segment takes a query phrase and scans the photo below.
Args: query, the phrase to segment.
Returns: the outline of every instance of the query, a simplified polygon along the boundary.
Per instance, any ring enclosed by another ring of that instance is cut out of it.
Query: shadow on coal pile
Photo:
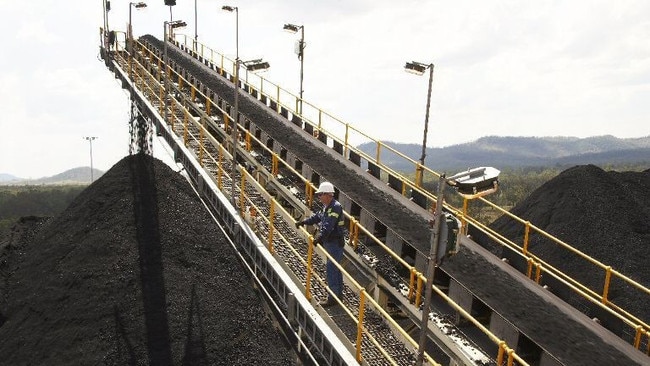
[[[89,364],[114,365],[219,365],[252,364],[293,365],[295,357],[262,308],[262,304],[232,249],[211,219],[185,179],[161,162],[146,155],[136,155],[124,158],[79,195],[60,216],[37,224],[17,223],[15,235],[0,240],[0,309],[4,322],[0,327],[0,361],[13,365],[56,364],[84,365]]]

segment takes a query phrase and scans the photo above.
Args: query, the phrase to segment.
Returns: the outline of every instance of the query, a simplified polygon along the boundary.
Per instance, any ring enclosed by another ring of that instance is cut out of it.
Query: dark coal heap
[[[593,165],[571,167],[533,192],[528,198],[511,210],[513,214],[531,223],[584,253],[645,286],[650,285],[650,267],[647,262],[650,257],[650,169],[643,172],[607,172]],[[552,242],[546,237],[536,234],[530,237],[530,250],[555,267],[577,279],[595,292],[602,294],[605,277],[605,271]],[[612,301],[646,322],[650,321],[650,309],[647,296],[642,296],[640,290],[633,289],[619,281],[613,279],[608,298]],[[519,244],[523,243],[524,226],[507,217],[501,217],[490,226],[498,232]],[[572,305],[592,316],[599,316],[595,306],[579,298],[564,294]],[[501,252],[501,248],[491,247],[492,251],[501,256],[508,257],[508,253]]]
[[[137,155],[124,158],[78,196],[65,212],[51,220],[27,218],[16,224],[11,234],[0,241],[0,365],[173,365],[294,364],[295,357],[263,307],[234,251],[182,176],[161,162],[146,155]]]

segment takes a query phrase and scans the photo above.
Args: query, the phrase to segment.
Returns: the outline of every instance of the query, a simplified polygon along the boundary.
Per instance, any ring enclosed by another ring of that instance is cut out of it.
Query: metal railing
[[[213,173],[217,187],[227,193],[225,183],[231,180],[228,168],[223,163],[232,159],[227,150],[212,137],[206,128],[206,120],[202,115],[197,121],[181,102],[172,97],[169,127],[182,137],[185,146],[194,145],[199,162],[203,167],[208,161],[218,168]],[[343,271],[347,281],[353,288],[358,297],[355,302],[360,306],[356,309],[346,309],[346,313],[357,322],[359,329],[356,339],[357,355],[361,361],[362,339],[376,347],[381,343],[373,338],[369,327],[362,322],[369,306],[394,328],[413,346],[418,346],[399,325],[373,300],[362,286],[347,272]],[[266,209],[257,205],[253,206],[248,194],[244,194],[251,188],[247,186],[254,186],[257,194],[268,194],[246,171],[239,169],[242,178],[239,201],[241,209],[247,204],[258,212],[275,212],[263,220],[267,228],[269,251],[275,254],[277,245],[289,245],[293,242],[274,230],[277,224],[273,224],[279,216],[285,224],[292,224],[293,218],[273,199],[266,199],[270,206]],[[163,99],[165,94],[163,88],[162,59],[139,43],[138,47],[156,66],[157,76],[150,74],[140,62],[134,62],[134,83],[150,98],[157,101],[160,106],[164,106]],[[363,232],[384,248],[392,257],[403,265],[411,275],[409,296],[419,307],[423,286],[426,282],[424,275],[404,261],[358,223],[346,212],[346,216],[350,220],[352,233]],[[516,360],[520,365],[527,365],[505,342],[497,337],[457,305],[441,291],[434,286],[435,291],[454,308],[485,333],[499,348],[499,354],[495,356],[502,359],[506,353],[511,362]],[[303,179],[308,203],[312,201],[315,187],[260,141],[246,131],[244,147],[250,150],[251,140],[273,157],[273,171],[277,172],[280,165]],[[173,77],[179,88],[184,87],[190,88],[191,98],[203,103],[212,110],[216,107],[222,114],[225,129],[232,120],[228,114],[187,80],[175,73],[172,68],[165,68]],[[312,263],[314,250],[312,238],[308,237],[307,259],[301,260],[305,271],[310,275],[304,284],[307,298],[312,298],[314,289],[310,279],[314,277],[321,287],[327,288],[322,277],[314,272]],[[296,258],[302,258],[296,248],[291,245],[291,251]],[[351,244],[358,245],[358,236],[352,236]],[[217,149],[218,153],[211,152],[206,143]],[[385,350],[379,349],[380,354],[389,356]],[[322,256],[328,256],[321,248]],[[428,355],[429,362],[434,362]],[[159,110],[159,115],[165,115]]]
[[[467,233],[467,224],[471,223],[492,238],[498,244],[516,252],[529,262],[527,276],[538,283],[542,273],[546,273],[564,283],[576,293],[618,318],[635,332],[633,343],[636,349],[640,349],[642,338],[646,336],[648,349],[644,352],[650,356],[650,326],[647,319],[642,319],[624,309],[624,305],[615,303],[608,298],[613,278],[617,279],[631,288],[638,291],[640,296],[647,296],[650,303],[650,288],[637,282],[608,265],[600,262],[525,220],[514,215],[483,197],[474,200],[513,219],[524,226],[526,235],[521,245],[515,243],[492,230],[468,215],[468,198],[464,199],[462,209],[457,208],[445,203],[445,207],[461,219],[463,231]],[[298,113],[299,97],[257,74],[246,75],[244,82],[249,91],[253,90],[276,103],[278,112],[289,118],[289,113],[299,119],[315,131],[315,138],[325,136],[330,139],[325,141],[331,147],[338,150],[348,160],[355,153],[359,164],[364,160],[369,167],[378,168],[383,174],[375,175],[377,179],[387,180],[390,175],[401,182],[400,193],[405,196],[419,192],[426,200],[425,207],[436,201],[435,195],[422,187],[423,181],[432,181],[440,177],[440,173],[434,171],[380,141],[375,139],[322,109],[306,101],[302,100],[303,114]],[[560,248],[576,255],[590,264],[603,270],[604,278],[601,292],[596,292],[569,275],[556,268],[528,248],[530,234],[534,232],[547,238]],[[196,55],[218,66],[223,76],[226,69],[232,69],[234,74],[234,61],[202,44]],[[415,181],[383,164],[381,157],[387,152],[398,159],[408,162],[414,167]],[[366,142],[370,142],[376,145],[375,156],[370,156],[354,146]],[[186,35],[179,34],[172,41],[187,50],[188,41]]]

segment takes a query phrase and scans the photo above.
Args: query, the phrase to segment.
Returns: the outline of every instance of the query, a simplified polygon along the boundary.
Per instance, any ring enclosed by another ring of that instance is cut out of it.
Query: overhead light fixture
[[[226,5],[224,5],[223,7],[222,5],[222,10],[223,10],[227,11],[232,12],[238,9],[237,8],[237,7],[230,6]]]
[[[147,7],[147,4],[143,2],[137,2],[139,3],[134,3],[133,6],[137,9],[143,8]]]
[[[267,62],[261,60],[263,59],[256,59],[258,60],[254,60],[243,62],[243,63],[246,69],[247,70],[253,72],[257,72],[266,71],[269,67],[270,69],[270,64]]]
[[[187,25],[186,22],[179,20],[174,21],[168,22],[169,26],[173,29],[184,27]]]
[[[299,32],[297,31],[300,30],[301,26],[296,25],[288,23],[283,26],[283,30],[293,33]]]
[[[426,70],[430,65],[423,64],[418,62],[407,62],[404,67],[407,72],[419,75],[423,75]]]

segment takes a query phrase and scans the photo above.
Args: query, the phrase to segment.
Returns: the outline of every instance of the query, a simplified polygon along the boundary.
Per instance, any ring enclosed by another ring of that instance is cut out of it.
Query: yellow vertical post
[[[305,295],[308,300],[311,300],[312,297],[311,292],[311,279],[313,270],[312,265],[314,243],[313,242],[313,236],[310,236],[308,240],[307,266],[306,280],[305,285]]]
[[[534,260],[532,258],[528,258],[527,263],[528,263],[527,272],[527,277],[531,279],[532,279],[532,269],[534,264]]]
[[[211,109],[212,102],[210,98],[206,96],[206,114],[210,117]]]
[[[423,282],[423,278],[419,272],[418,271],[416,292],[415,305],[417,307],[419,307],[422,301],[422,292]]]
[[[608,302],[608,295],[611,278],[611,274],[612,268],[611,266],[608,266],[604,269],[606,270],[605,277],[605,281],[603,291],[603,295],[601,300],[603,304],[607,304]]]
[[[307,181],[305,181],[305,195],[306,193],[307,206],[310,207],[312,206],[313,199],[313,195],[311,186],[309,182]]]
[[[251,134],[249,130],[246,130],[245,139],[245,146],[246,150],[250,152],[252,149],[251,138]]]
[[[536,271],[535,282],[539,284],[541,278],[542,272],[542,268],[541,263],[536,263]]]
[[[192,85],[191,90],[191,101],[194,102],[196,97],[196,89],[195,85]]]
[[[277,113],[280,113],[281,109],[280,98],[280,87],[278,84],[276,88],[277,91],[277,95],[276,99],[277,105]]]
[[[269,224],[268,245],[269,252],[273,254],[274,252],[273,240],[274,232],[274,227],[275,205],[275,199],[272,199],[270,205]]]
[[[360,299],[358,319],[357,327],[356,348],[356,358],[357,362],[362,363],[362,358],[361,351],[363,331],[363,324],[365,313],[365,301],[366,299],[365,290],[361,290],[360,295]]]
[[[410,270],[410,276],[408,298],[409,302],[413,303],[414,299],[415,291],[415,283],[417,276],[417,272],[415,267],[411,267]]]
[[[273,153],[272,158],[272,175],[277,177],[277,176],[279,173],[279,159],[277,153]]]
[[[641,325],[637,325],[635,329],[636,329],[636,331],[634,341],[634,347],[637,349],[641,348],[640,347],[641,337],[643,330],[642,326]]]
[[[530,222],[526,220],[525,227],[524,240],[522,248],[523,248],[523,253],[525,256],[528,255],[529,234],[530,232]]]
[[[500,341],[498,345],[499,346],[497,358],[497,362],[496,362],[499,366],[503,364],[504,348],[505,350],[506,345],[504,341]]]
[[[468,213],[468,208],[469,200],[466,198],[464,198],[463,201],[463,213],[461,221],[461,225],[463,229],[463,234],[467,235],[468,227],[466,218]]]

